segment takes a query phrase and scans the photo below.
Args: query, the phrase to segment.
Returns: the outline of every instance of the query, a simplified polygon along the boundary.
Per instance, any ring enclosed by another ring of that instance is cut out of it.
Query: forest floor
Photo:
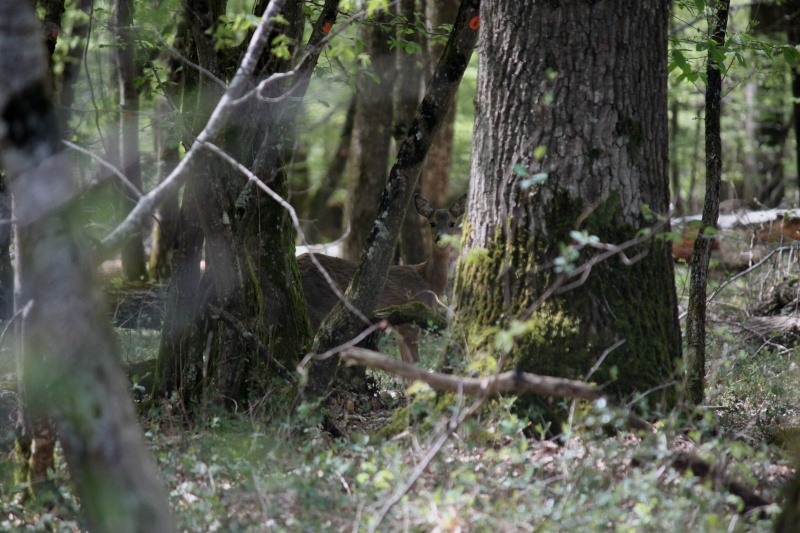
[[[461,424],[454,424],[458,413],[473,400],[442,397],[419,385],[409,387],[385,374],[369,371],[379,389],[371,399],[339,394],[329,408],[346,435],[335,440],[313,423],[300,430],[285,414],[285,391],[276,383],[274,393],[236,414],[208,412],[190,422],[178,405],[166,404],[142,414],[141,423],[170,492],[172,507],[181,531],[703,531],[771,531],[774,517],[780,512],[780,489],[792,474],[796,459],[788,450],[797,448],[799,389],[797,332],[785,329],[770,335],[751,327],[753,303],[766,301],[797,265],[779,260],[726,286],[709,305],[707,393],[706,404],[697,417],[678,409],[662,415],[654,433],[632,432],[624,428],[623,414],[602,403],[566,402],[572,413],[560,439],[546,439],[544,427],[529,427],[509,412],[513,397],[490,400]],[[13,461],[0,460],[0,530],[75,531],[84,530],[61,453],[52,476],[60,497],[48,503],[21,502],[22,488],[13,481]],[[0,454],[11,459],[13,434],[8,423],[14,404],[13,360],[9,346],[3,346],[0,361]],[[124,362],[135,362],[154,357],[158,344],[158,330],[118,329]],[[432,365],[447,342],[434,336],[424,338],[422,365]],[[677,267],[678,292],[684,305],[688,294],[688,268]],[[733,493],[741,487],[770,503],[758,508]],[[701,478],[682,459],[693,456],[713,469]],[[141,398],[140,376],[134,376],[133,395]],[[797,316],[797,309],[782,308],[778,314]],[[732,274],[720,274],[712,290]],[[386,339],[383,348],[390,352],[396,348]],[[305,416],[321,415],[311,406]]]

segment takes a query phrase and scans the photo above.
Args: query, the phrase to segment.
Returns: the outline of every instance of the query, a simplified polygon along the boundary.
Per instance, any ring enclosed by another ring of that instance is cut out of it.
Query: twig
[[[355,346],[365,338],[377,330],[386,328],[388,324],[384,322],[380,322],[370,326],[359,334],[348,341],[329,350],[321,354],[316,354],[313,352],[309,352],[304,358],[298,366],[298,372],[305,373],[304,367],[312,358],[319,361],[327,359],[336,354],[342,352]]]
[[[380,510],[375,520],[371,525],[369,529],[370,533],[374,532],[384,519],[392,508],[408,493],[419,478],[428,467],[452,434],[466,419],[477,411],[483,403],[485,397],[480,398],[474,402],[470,408],[464,411],[460,409],[463,398],[463,394],[459,390],[458,399],[458,404],[449,422],[445,431],[439,436],[423,458],[403,485],[398,489],[394,493],[390,498],[388,498]]]
[[[759,261],[748,268],[738,273],[727,280],[720,284],[720,286],[709,295],[706,300],[707,304],[711,302],[723,289],[733,282],[759,268],[765,263],[774,255],[780,252],[791,250],[796,247],[790,246],[783,246],[773,250]],[[679,320],[682,320],[688,314],[688,309],[679,315]]]

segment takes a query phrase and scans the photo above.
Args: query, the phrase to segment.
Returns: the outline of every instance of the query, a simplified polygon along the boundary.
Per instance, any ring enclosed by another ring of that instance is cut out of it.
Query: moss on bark
[[[504,370],[515,367],[523,371],[575,379],[584,379],[606,349],[622,338],[626,342],[609,354],[590,378],[594,383],[607,384],[610,392],[625,397],[660,387],[671,380],[675,369],[674,355],[679,353],[680,336],[673,326],[674,303],[670,297],[673,274],[665,242],[658,238],[646,244],[649,254],[631,266],[625,266],[617,256],[596,265],[583,285],[546,301],[525,320],[518,322],[555,280],[553,268],[536,269],[536,265],[550,265],[561,253],[560,244],[572,242],[569,233],[586,210],[584,203],[562,192],[557,194],[539,228],[548,228],[547,234],[529,230],[534,225],[520,220],[510,244],[499,229],[488,248],[468,258],[460,268],[458,282],[460,321],[466,325],[467,338],[474,354],[510,350]],[[606,201],[596,205],[579,228],[599,237],[602,242],[619,244],[633,239],[639,228],[618,223],[616,214],[620,211],[619,195],[613,192]],[[668,406],[675,401],[675,387],[665,387],[654,397]],[[575,265],[585,263],[595,251],[582,251]],[[525,399],[517,404],[524,411],[535,404]],[[514,342],[506,340],[510,334]]]

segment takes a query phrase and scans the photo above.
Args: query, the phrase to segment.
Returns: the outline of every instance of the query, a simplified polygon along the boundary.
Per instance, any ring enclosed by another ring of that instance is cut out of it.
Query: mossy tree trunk
[[[45,50],[31,2],[0,1],[0,70],[5,76],[0,88],[0,154],[15,203],[20,300],[25,306],[20,374],[31,419],[53,417],[89,530],[101,532],[173,532],[168,498],[139,428],[127,390],[129,384],[119,364],[113,332],[107,318],[100,289],[94,281],[93,260],[76,216],[79,185],[72,174],[69,158],[63,153],[57,115],[51,102]]]
[[[294,234],[286,210],[219,157],[209,152],[203,170],[192,177],[184,193],[184,207],[188,198],[196,204],[196,212],[186,211],[187,216],[197,217],[205,242],[207,269],[199,281],[196,275],[197,242],[194,238],[185,240],[186,249],[175,255],[179,260],[193,263],[173,273],[160,355],[157,392],[162,395],[176,390],[184,401],[211,400],[231,406],[247,404],[249,399],[263,395],[273,371],[258,356],[254,344],[215,316],[209,304],[220,307],[238,319],[284,366],[293,367],[311,335],[294,254]],[[327,0],[304,51],[297,47],[289,61],[264,51],[252,86],[274,73],[296,68],[296,73],[288,82],[271,84],[264,95],[276,100],[252,98],[242,103],[215,144],[243,164],[282,197],[287,193],[286,161],[290,160],[298,98],[303,98],[321,47],[327,23],[334,24],[339,1]],[[217,53],[209,39],[207,23],[218,20],[218,16],[204,16],[199,3],[188,6],[187,19],[194,39],[199,63],[225,80],[230,74],[233,54]],[[299,42],[303,27],[303,1],[282,3],[280,12],[288,24],[276,27],[275,31],[291,37],[292,42]],[[200,98],[199,107],[218,101],[214,87],[206,86],[208,91]],[[224,2],[204,7],[213,14],[224,11]],[[195,314],[189,317],[179,304],[180,297]],[[259,15],[264,11],[266,2],[258,2],[255,8]],[[207,116],[211,109],[203,109],[198,116]],[[292,98],[276,98],[291,92]]]
[[[571,231],[584,231],[605,243],[622,244],[635,238],[641,229],[652,225],[645,213],[667,214],[669,198],[667,162],[666,59],[668,0],[633,4],[624,0],[596,3],[559,3],[488,0],[482,8],[480,65],[467,225],[469,232],[456,283],[457,312],[474,353],[493,352],[498,331],[522,321],[505,366],[556,377],[584,378],[605,350],[622,338],[626,342],[608,355],[590,379],[623,396],[663,386],[672,380],[681,348],[672,263],[667,243],[658,237],[645,244],[648,255],[630,267],[614,257],[596,265],[584,284],[536,305],[557,277],[552,263],[562,254],[562,243],[572,244]],[[674,388],[668,386],[649,397],[670,403],[675,399]],[[581,265],[595,254],[587,247],[574,262]],[[531,403],[519,402],[521,410]]]

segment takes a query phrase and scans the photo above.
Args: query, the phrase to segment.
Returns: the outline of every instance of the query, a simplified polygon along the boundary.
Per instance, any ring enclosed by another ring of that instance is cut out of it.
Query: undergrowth
[[[381,373],[371,373],[381,391],[374,400],[354,408],[341,403],[350,429],[344,438],[334,440],[317,426],[303,428],[286,417],[280,406],[269,406],[270,412],[211,413],[190,423],[166,403],[142,418],[144,430],[170,492],[172,506],[180,531],[573,531],[771,531],[779,504],[744,512],[743,500],[726,489],[725,480],[736,479],[769,500],[779,502],[779,489],[792,474],[798,401],[797,374],[798,350],[789,339],[766,339],[743,335],[741,328],[748,286],[732,284],[709,309],[707,403],[695,412],[684,408],[662,415],[654,434],[626,430],[623,413],[601,402],[576,402],[563,436],[550,440],[525,436],[545,432],[510,413],[514,397],[493,398],[456,428],[452,422],[474,399],[452,397],[447,401],[426,387],[414,386],[407,395],[405,383]],[[61,497],[50,504],[19,502],[10,469],[0,468],[0,528],[7,530],[77,531],[83,527],[60,452],[53,478]],[[157,335],[122,330],[121,344],[129,360],[155,355]],[[703,478],[672,467],[675,453],[690,452],[715,467],[717,475]],[[422,345],[423,365],[433,367],[449,340],[427,335]],[[379,430],[401,408],[406,420],[389,438],[379,438]],[[397,501],[377,523],[388,501]],[[391,341],[382,341],[381,350],[392,351]],[[679,288],[687,274],[678,269]],[[438,453],[430,453],[446,438]]]

